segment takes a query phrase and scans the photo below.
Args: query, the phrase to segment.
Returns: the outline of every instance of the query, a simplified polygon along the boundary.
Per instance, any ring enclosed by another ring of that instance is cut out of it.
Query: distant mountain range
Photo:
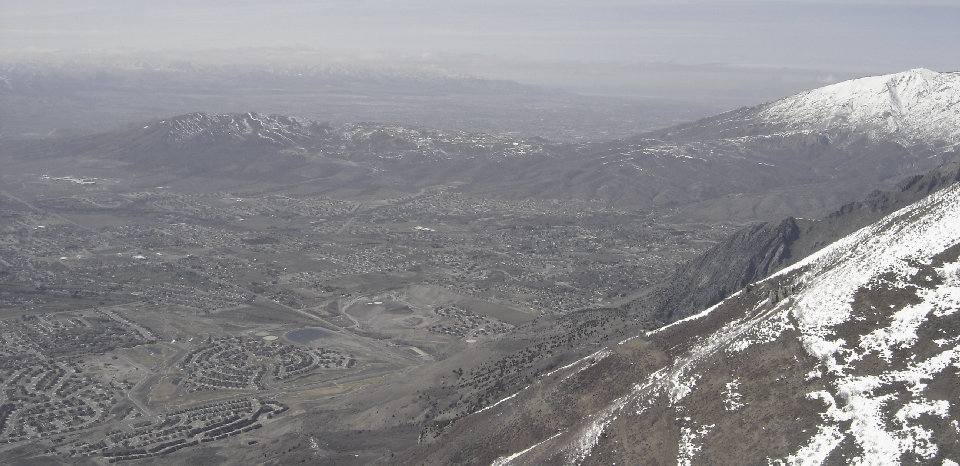
[[[455,74],[421,63],[399,60],[390,65],[361,64],[299,55],[290,60],[301,64],[284,64],[282,59],[273,54],[261,58],[266,65],[220,64],[216,57],[203,57],[192,63],[180,57],[152,60],[115,58],[85,63],[83,57],[66,58],[61,62],[0,63],[0,136],[63,134],[84,134],[109,130],[125,123],[203,110],[210,113],[241,113],[249,111],[303,116],[310,119],[338,123],[365,121],[422,126],[457,131],[507,133],[569,141],[610,139],[701,117],[723,109],[712,102],[654,98],[615,98],[580,95],[507,81]],[[242,64],[251,58],[245,54],[237,58]]]
[[[940,73],[919,69],[897,74],[844,82],[756,107],[737,110],[688,124],[604,143],[552,143],[543,139],[460,132],[368,123],[327,124],[292,117],[254,114],[187,114],[96,135],[4,144],[21,157],[82,157],[103,159],[137,174],[159,169],[203,177],[295,181],[314,180],[334,193],[342,183],[362,183],[371,190],[454,186],[466,193],[503,198],[591,199],[603,201],[628,210],[672,209],[682,218],[713,221],[767,219],[784,215],[819,216],[878,187],[887,188],[906,175],[927,170],[958,157],[960,135],[960,73]]]

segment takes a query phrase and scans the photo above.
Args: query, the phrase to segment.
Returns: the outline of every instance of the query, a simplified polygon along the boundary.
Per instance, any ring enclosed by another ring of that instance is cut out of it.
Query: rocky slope
[[[849,203],[820,220],[798,219],[791,217],[778,221],[761,223],[746,227],[710,249],[706,254],[682,266],[654,290],[626,306],[632,313],[664,322],[675,321],[716,303],[750,283],[760,280],[798,261],[826,245],[901,208],[960,180],[960,162],[952,162],[924,174],[908,177],[890,191],[875,191],[861,201]]]
[[[775,463],[842,463],[942,462],[960,457],[957,369],[960,363],[960,184],[954,184],[849,235],[766,280],[751,285],[705,311],[667,327],[619,342],[573,363],[543,375],[522,390],[458,422],[443,437],[410,452],[402,459],[432,464],[459,463],[534,464],[552,463],[635,464],[639,462],[736,464]]]

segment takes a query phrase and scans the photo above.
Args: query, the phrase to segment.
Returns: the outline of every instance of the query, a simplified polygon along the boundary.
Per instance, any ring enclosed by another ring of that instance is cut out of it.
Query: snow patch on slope
[[[850,319],[852,297],[857,290],[867,285],[872,278],[883,273],[893,272],[900,276],[909,276],[915,270],[910,261],[929,262],[932,255],[944,250],[960,241],[960,185],[955,184],[891,215],[879,223],[863,228],[776,275],[781,275],[800,268],[809,268],[804,274],[805,290],[796,297],[793,313],[804,335],[804,344],[810,354],[826,361],[836,355],[845,342],[841,339],[831,340],[832,328]],[[896,338],[909,338],[908,334]]]
[[[939,414],[946,412],[942,401],[930,401],[923,398],[924,383],[948,367],[960,363],[960,346],[955,345],[926,360],[908,361],[904,369],[887,371],[879,374],[855,375],[856,363],[869,353],[877,352],[889,363],[893,350],[911,346],[917,339],[916,331],[934,311],[957,307],[956,288],[960,283],[953,274],[940,275],[944,285],[916,292],[921,302],[894,313],[889,325],[875,329],[862,336],[856,346],[833,335],[833,328],[852,318],[854,294],[879,276],[910,277],[918,263],[930,264],[933,256],[960,241],[960,185],[956,184],[931,196],[845,238],[796,265],[792,269],[804,269],[805,289],[796,296],[792,312],[808,353],[820,359],[834,379],[835,394],[825,391],[814,395],[828,404],[823,423],[812,441],[787,460],[792,463],[806,464],[820,461],[839,445],[838,435],[840,423],[850,423],[847,432],[864,451],[858,460],[868,464],[884,463],[909,451],[927,460],[936,455],[937,447],[932,440],[933,433],[910,422],[917,413]],[[883,408],[895,402],[902,401],[907,400],[894,423],[884,419]],[[898,398],[883,388],[907,386],[909,394]]]
[[[685,425],[681,427],[680,434],[680,439],[678,451],[677,464],[687,466],[691,465],[696,456],[700,451],[702,447],[698,442],[710,432],[714,425],[710,425],[696,426],[689,417],[683,419]]]

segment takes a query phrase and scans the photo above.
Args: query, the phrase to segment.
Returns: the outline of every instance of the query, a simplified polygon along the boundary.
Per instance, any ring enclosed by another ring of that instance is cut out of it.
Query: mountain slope
[[[262,115],[249,113],[236,115],[195,113],[161,121],[155,125],[147,125],[143,129],[156,128],[150,133],[157,133],[167,142],[183,144],[195,142],[216,144],[227,141],[261,140],[265,143],[282,147],[292,147],[306,142],[309,138],[309,130],[306,124],[295,118],[272,115]]]
[[[898,73],[854,79],[811,90],[758,106],[738,109],[694,122],[652,132],[657,138],[677,142],[708,139],[753,138],[767,138],[782,134],[800,133],[821,134],[834,138],[849,134],[865,135],[875,140],[894,140],[905,144],[914,143],[938,145],[959,143],[960,137],[956,124],[960,119],[960,72],[938,72],[919,68]]]
[[[921,175],[912,176],[900,182],[895,189],[888,191],[875,191],[862,201],[849,203],[822,219],[815,221],[790,217],[776,222],[766,222],[745,227],[709,250],[702,256],[680,267],[655,290],[627,305],[632,313],[666,322],[675,321],[716,303],[750,283],[760,280],[779,270],[800,260],[824,246],[899,209],[960,180],[960,162],[953,162]]]
[[[824,131],[842,129],[866,134],[873,138],[898,138],[912,142],[928,142],[941,141],[948,144],[960,143],[960,128],[956,124],[960,117],[960,73],[940,73],[920,68],[900,73],[856,79],[805,92],[773,103],[763,108],[759,113],[760,118],[772,124],[784,124],[787,128]]]
[[[538,378],[529,387],[457,423],[445,436],[410,453],[406,459],[433,464],[453,462],[508,464],[576,463],[593,464],[629,464],[656,459],[665,462],[706,462],[717,464],[856,462],[940,462],[960,456],[957,428],[960,418],[957,378],[960,359],[960,184],[954,184],[834,243],[777,275],[749,287],[698,315],[601,350],[588,357]]]
[[[146,123],[143,127],[126,128],[99,135],[79,139],[84,150],[91,152],[109,147],[114,158],[142,163],[146,158],[157,159],[161,154],[169,158],[157,161],[167,168],[180,168],[169,159],[171,152],[184,154],[186,163],[196,163],[188,157],[194,154],[217,154],[217,161],[226,167],[250,153],[265,156],[276,156],[280,153],[296,153],[309,162],[330,157],[371,163],[404,160],[416,162],[433,161],[497,160],[536,155],[548,151],[546,142],[537,138],[524,139],[500,136],[367,123],[333,125],[279,115],[248,114],[216,114],[194,113]]]

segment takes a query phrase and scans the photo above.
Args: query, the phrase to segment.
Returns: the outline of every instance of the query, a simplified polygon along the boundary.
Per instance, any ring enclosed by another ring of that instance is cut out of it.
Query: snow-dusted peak
[[[307,134],[306,124],[295,118],[275,115],[263,115],[255,113],[231,114],[217,114],[193,113],[162,121],[159,126],[167,131],[168,139],[179,143],[194,140],[215,141],[257,139],[280,145],[287,145],[303,140]]]
[[[891,137],[907,141],[943,141],[951,143],[960,142],[960,72],[942,73],[919,68],[893,74],[861,78],[842,82],[799,94],[771,103],[760,111],[760,117],[770,123],[784,124],[793,129],[848,130],[863,132],[874,138]]]

